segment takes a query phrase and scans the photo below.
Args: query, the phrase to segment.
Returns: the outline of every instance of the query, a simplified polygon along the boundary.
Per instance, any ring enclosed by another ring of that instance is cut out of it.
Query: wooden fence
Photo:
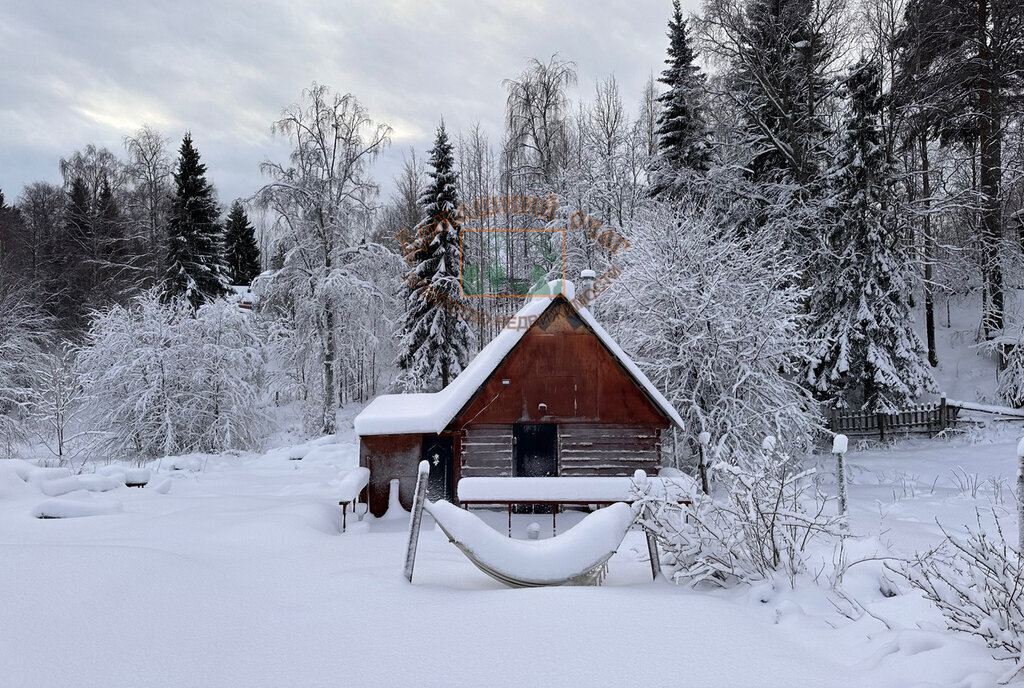
[[[850,436],[877,436],[883,440],[891,433],[908,434],[936,434],[945,430],[957,421],[962,407],[949,403],[944,396],[939,402],[924,405],[920,405],[893,413],[878,413],[863,411],[851,411],[832,408],[829,414],[829,428],[834,433],[840,433]]]

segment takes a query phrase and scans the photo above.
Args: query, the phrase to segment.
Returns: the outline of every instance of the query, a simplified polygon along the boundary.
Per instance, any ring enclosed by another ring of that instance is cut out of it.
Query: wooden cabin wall
[[[411,508],[417,474],[417,467],[421,457],[422,435],[414,434],[404,435],[385,435],[365,436],[360,438],[360,465],[370,469],[369,498],[371,514],[379,517],[385,513],[388,505],[390,480],[397,477],[400,481],[400,502],[405,509]]]
[[[512,425],[490,424],[480,424],[467,427],[461,439],[460,465],[462,477],[503,477],[512,475]]]
[[[595,424],[566,424],[558,427],[559,476],[632,476],[637,469],[642,469],[650,475],[656,474],[661,465],[661,454],[660,429],[655,427]]]
[[[456,432],[478,424],[491,425],[521,422],[590,423],[668,427],[668,421],[593,333],[580,321],[559,320],[553,323],[546,330],[533,326],[449,427]],[[546,409],[539,408],[540,403],[546,404]]]

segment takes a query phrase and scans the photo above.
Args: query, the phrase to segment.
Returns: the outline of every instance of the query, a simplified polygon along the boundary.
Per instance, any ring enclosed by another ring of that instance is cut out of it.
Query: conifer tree
[[[174,174],[175,191],[172,198],[168,225],[167,268],[163,283],[162,296],[166,301],[184,296],[194,308],[227,292],[227,281],[221,255],[221,228],[218,221],[219,215],[213,189],[206,177],[206,165],[200,162],[200,155],[193,145],[190,133],[186,133],[179,150],[179,157]]]
[[[749,0],[741,17],[736,19],[735,42],[729,58],[734,64],[726,80],[746,122],[752,159],[749,166],[754,180],[795,182],[806,188],[812,187],[818,176],[824,149],[823,140],[828,128],[822,120],[821,113],[826,107],[831,86],[826,70],[835,53],[835,36],[831,34],[826,9],[809,0]]]
[[[657,98],[662,105],[657,124],[658,152],[652,166],[651,194],[657,195],[669,192],[681,173],[707,171],[710,161],[710,134],[704,103],[704,75],[696,64],[686,20],[682,17],[679,0],[673,0],[673,15],[669,22],[667,67],[658,80],[669,89]]]
[[[454,214],[458,205],[457,180],[453,151],[442,121],[438,128],[434,146],[430,153],[430,179],[421,199],[426,218],[418,225],[410,257],[412,268],[407,275],[408,285],[406,315],[401,352],[398,359],[408,386],[418,389],[446,386],[463,368],[467,362],[470,334],[468,325],[451,306],[460,299],[460,227]]]
[[[835,203],[830,232],[826,240],[835,263],[823,272],[823,283],[815,292],[812,308],[814,346],[811,351],[808,381],[817,395],[859,405],[870,411],[886,411],[913,403],[921,393],[934,389],[934,382],[925,360],[925,349],[912,327],[912,317],[907,299],[909,275],[906,268],[909,261],[900,241],[891,235],[884,222],[882,200],[891,172],[885,158],[881,121],[882,98],[879,70],[873,62],[862,58],[850,71],[845,83],[849,98],[849,110],[836,168],[831,173]]]
[[[229,282],[234,285],[250,285],[260,271],[260,251],[255,238],[255,232],[239,200],[234,200],[224,226],[224,250]]]

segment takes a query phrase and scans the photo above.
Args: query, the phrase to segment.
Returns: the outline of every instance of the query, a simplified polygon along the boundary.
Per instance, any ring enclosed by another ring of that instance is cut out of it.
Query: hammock
[[[616,551],[635,520],[633,509],[625,503],[617,503],[589,514],[573,528],[557,536],[542,540],[514,540],[496,531],[476,516],[445,501],[431,502],[424,500],[424,507],[452,543],[481,571],[509,587],[525,587],[599,584],[603,581],[607,562]]]
[[[448,538],[482,572],[511,587],[527,587],[600,584],[603,580],[608,560],[614,555],[636,518],[634,507],[620,501],[590,514],[567,532],[546,540],[513,540],[498,533],[476,516],[445,501],[431,502],[425,498],[430,464],[425,460],[420,462],[413,501],[404,570],[405,579],[412,582],[423,511],[429,513]],[[656,549],[652,549],[652,571],[657,571]],[[652,547],[652,537],[648,534],[648,544]]]

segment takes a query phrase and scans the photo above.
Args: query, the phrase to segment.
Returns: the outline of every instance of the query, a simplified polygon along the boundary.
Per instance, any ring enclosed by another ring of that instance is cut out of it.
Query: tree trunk
[[[981,205],[980,232],[985,289],[988,295],[987,308],[983,314],[983,333],[986,339],[991,339],[1002,330],[1004,305],[1003,282],[999,258],[1001,238],[1001,205],[1000,192],[1001,170],[1001,116],[999,104],[1000,92],[994,78],[995,68],[991,47],[986,38],[989,13],[988,0],[978,0],[978,30],[981,38],[978,57],[982,70],[982,76],[979,82],[979,156],[980,178],[979,188]]]
[[[923,131],[919,136],[922,177],[923,232],[924,248],[924,283],[926,331],[929,363],[933,368],[938,365],[935,327],[933,270],[936,248],[936,244],[931,224],[931,209],[930,166],[927,134]]]

